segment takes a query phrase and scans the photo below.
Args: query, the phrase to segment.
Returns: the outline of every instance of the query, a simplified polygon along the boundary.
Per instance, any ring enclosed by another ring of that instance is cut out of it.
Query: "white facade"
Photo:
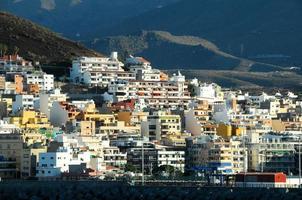
[[[71,104],[77,107],[78,109],[83,110],[89,105],[91,104],[95,104],[95,102],[91,99],[89,100],[76,100],[71,102]]]
[[[50,74],[47,74],[43,72],[37,72],[30,74],[26,74],[25,79],[26,77],[26,84],[36,84],[38,85],[40,90],[45,91],[49,91],[54,89],[54,75]]]
[[[67,95],[60,92],[60,89],[55,89],[52,93],[46,94],[40,94],[37,101],[36,101],[34,106],[36,110],[41,111],[41,112],[46,114],[49,119],[50,117],[50,110],[53,105],[53,103],[57,101],[60,102],[65,102],[67,99]]]
[[[26,109],[34,109],[34,103],[35,99],[33,95],[16,95],[15,100],[13,103],[12,108],[13,113],[15,113],[21,110]]]
[[[87,151],[81,152],[75,151],[69,148],[59,148],[57,152],[52,152],[40,153],[39,158],[39,162],[37,168],[37,172],[36,176],[40,178],[45,177],[58,177],[63,173],[68,173],[71,165],[77,165],[86,164],[86,168],[90,167],[90,161],[91,153]]]
[[[195,115],[195,110],[191,109],[185,113],[185,129],[194,136],[198,136],[202,134],[203,133],[203,129],[202,126],[203,126],[200,122]]]
[[[257,96],[252,96],[247,93],[246,95],[245,93],[246,99],[247,99],[254,103],[258,105],[260,105],[260,103],[268,100],[273,100],[277,98],[274,96],[269,95],[263,92],[261,95]]]
[[[150,81],[160,81],[161,79],[161,74],[160,70],[154,69],[152,69],[151,64],[150,62],[141,57],[131,57],[126,60],[126,65],[129,66],[129,71],[134,73],[136,77],[137,80]]]
[[[69,170],[69,164],[71,163],[72,159],[72,152],[66,149],[62,149],[58,152],[52,152],[40,153],[39,158],[39,162],[37,168],[37,172],[36,176],[39,177],[58,177],[60,176],[62,172],[68,172]]]
[[[116,77],[111,77],[112,73],[109,72],[116,72],[112,74],[114,75],[119,72],[124,72],[123,67],[123,63],[118,60],[116,52],[112,52],[111,56],[109,57],[104,58],[98,57],[81,57],[73,61],[72,66],[72,68],[70,72],[70,78],[71,82],[76,83],[80,83],[90,85],[99,85],[104,86],[110,81]],[[104,72],[108,72],[107,74]]]
[[[65,125],[68,120],[68,112],[61,106],[60,102],[56,101],[57,102],[54,102],[50,110],[50,119],[49,119],[52,125],[56,126],[57,127],[61,127],[59,126]]]
[[[185,81],[184,75],[178,75],[172,76],[170,81],[114,81],[110,83],[108,88],[108,92],[113,95],[116,101],[122,101],[128,99],[149,99],[148,106],[152,106],[153,103],[158,105],[161,103],[155,101],[159,100],[163,100],[163,105],[169,106],[165,100],[169,100],[172,104],[174,100],[177,105],[177,101],[182,99],[185,100],[191,100],[190,94],[188,91],[188,85]],[[155,102],[152,103],[153,99]]]
[[[84,84],[91,86],[97,86],[106,87],[111,81],[120,80],[135,80],[135,78],[136,78],[134,73],[121,71],[87,71],[83,73],[83,79]]]
[[[158,153],[158,159],[157,157],[158,162],[158,166],[167,165],[174,167],[174,169],[176,169],[182,172],[184,172],[185,164],[185,153],[184,151],[164,150],[159,150]]]
[[[10,124],[6,121],[0,120],[0,134],[10,134],[21,130],[14,124]]]
[[[127,164],[127,153],[121,153],[118,147],[105,147],[103,153],[104,151],[104,161],[106,164],[106,166],[112,166],[122,168]]]

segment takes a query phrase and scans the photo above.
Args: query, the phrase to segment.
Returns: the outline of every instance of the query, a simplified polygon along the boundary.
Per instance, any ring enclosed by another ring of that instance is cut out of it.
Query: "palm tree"
[[[18,53],[20,49],[16,46],[14,46],[14,55],[18,55]]]
[[[0,45],[1,57],[5,56],[7,51],[8,51],[8,49],[7,45],[0,43]]]

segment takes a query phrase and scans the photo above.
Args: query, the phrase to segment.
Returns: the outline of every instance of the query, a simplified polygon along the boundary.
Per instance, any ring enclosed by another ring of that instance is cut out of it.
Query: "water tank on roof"
[[[117,60],[118,58],[118,52],[112,52],[111,55],[111,59],[113,60]]]

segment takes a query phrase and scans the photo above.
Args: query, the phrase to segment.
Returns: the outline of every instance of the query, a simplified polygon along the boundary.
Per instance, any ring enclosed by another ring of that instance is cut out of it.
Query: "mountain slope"
[[[213,43],[200,37],[188,36],[179,36],[173,35],[167,32],[159,31],[143,31],[130,36],[124,36],[110,37],[100,40],[94,42],[91,47],[99,50],[103,52],[109,53],[112,51],[120,51],[121,54],[131,54],[143,56],[151,60],[154,65],[166,69],[180,68],[195,69],[208,69],[227,70],[248,71],[252,71],[254,67],[263,67],[263,69],[278,70],[283,70],[279,66],[255,62],[250,60],[237,57],[222,51]]]
[[[244,88],[248,89],[255,88],[263,88],[270,89],[274,88],[281,89],[288,89],[297,91],[301,93],[302,85],[302,76],[298,74],[291,72],[269,72],[265,73],[261,72],[244,72],[231,70],[181,70],[181,73],[190,79],[197,78],[205,82],[214,82],[225,87],[236,88]],[[175,70],[169,70],[168,73],[172,74],[178,72]]]
[[[302,16],[302,1],[298,0],[290,0],[286,1],[282,0],[182,0],[182,1],[166,7],[148,12],[137,17],[126,20],[111,30],[112,35],[124,35],[141,30],[161,30],[170,32],[179,35],[190,35],[202,37],[217,44],[222,50],[234,55],[257,60],[263,62],[273,63],[286,66],[297,65],[302,65],[302,28],[301,24]]]
[[[121,22],[127,18],[136,16],[150,10],[159,8],[178,1],[180,0],[0,0],[0,10],[11,12],[18,16],[23,17],[54,30],[56,32],[61,33],[65,36],[74,39],[84,41],[91,37],[92,38],[105,34],[106,29]]]
[[[57,64],[69,62],[73,58],[79,56],[101,56],[101,55],[80,45],[76,43],[61,37],[45,28],[37,25],[27,20],[25,20],[7,13],[0,12],[0,43],[2,47],[5,46],[7,47],[8,51],[7,53],[17,53],[13,51],[18,51],[18,53],[27,59],[32,60],[39,61],[45,64]],[[4,52],[4,49],[1,50]]]

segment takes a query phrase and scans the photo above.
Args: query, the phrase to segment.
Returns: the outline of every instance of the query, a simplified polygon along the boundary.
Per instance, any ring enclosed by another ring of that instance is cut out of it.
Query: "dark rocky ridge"
[[[248,71],[253,71],[257,67],[257,71],[266,70],[271,71],[276,70],[282,71],[285,69],[277,65],[258,62],[232,55],[223,51],[214,43],[200,37],[184,35],[174,35],[168,32],[160,31],[140,31],[132,35],[122,36],[115,36],[109,37],[93,42],[90,47],[101,51],[108,54],[112,51],[118,51],[122,54],[128,54],[137,55],[145,57],[151,61],[153,65],[162,69],[173,69],[177,68],[188,69],[200,69],[223,70]]]
[[[35,24],[29,21],[12,15],[8,13],[0,12],[0,43],[3,49],[4,45],[8,49],[6,53],[16,53],[17,50],[19,54],[29,60],[39,61],[43,64],[59,65],[61,64],[65,65],[70,63],[71,59],[78,56],[100,56],[102,55],[92,50],[86,48],[80,44],[67,39],[62,37],[55,33],[41,26]]]
[[[302,18],[302,0],[289,0],[287,1],[281,0],[182,0],[179,2],[165,7],[161,9],[153,10],[136,17],[125,20],[124,22],[111,29],[111,35],[127,35],[140,30],[160,30],[169,32],[175,35],[190,35],[204,38],[214,43],[221,48],[221,50],[233,55],[261,62],[285,66],[302,66],[302,38],[301,34],[302,30],[301,22]]]

